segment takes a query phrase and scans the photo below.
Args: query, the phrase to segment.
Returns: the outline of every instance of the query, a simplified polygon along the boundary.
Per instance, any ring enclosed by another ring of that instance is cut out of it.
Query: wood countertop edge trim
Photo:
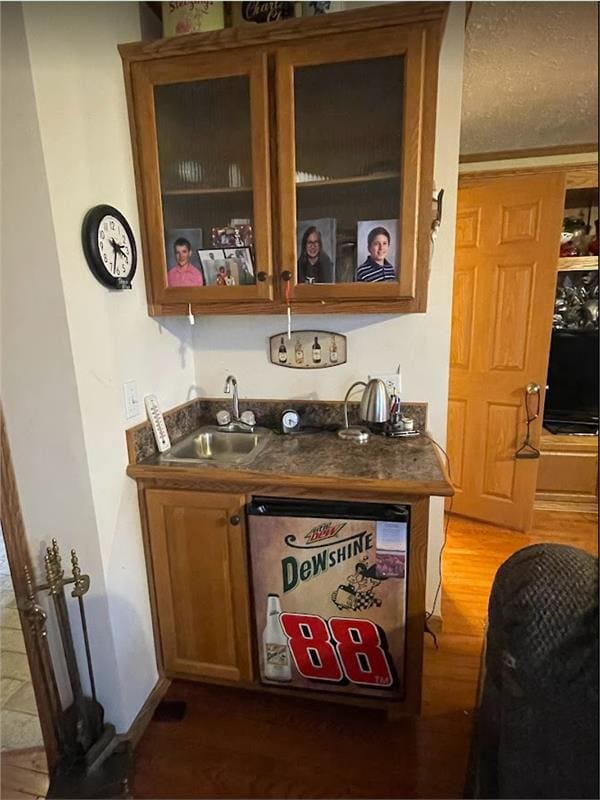
[[[257,491],[279,481],[282,488],[322,491],[358,492],[362,495],[408,495],[416,497],[431,496],[449,497],[455,493],[452,484],[446,480],[432,481],[393,481],[364,478],[347,478],[343,476],[286,476],[248,471],[232,471],[212,467],[200,468],[182,468],[153,465],[130,464],[127,468],[127,476],[142,482],[148,480],[172,484],[177,483],[196,483],[200,487],[211,488],[211,485],[229,483],[232,492],[246,492],[248,486],[255,486]]]

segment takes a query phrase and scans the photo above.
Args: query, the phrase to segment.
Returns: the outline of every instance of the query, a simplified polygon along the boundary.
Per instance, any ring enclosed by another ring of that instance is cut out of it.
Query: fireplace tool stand
[[[32,632],[42,669],[42,680],[50,704],[59,754],[59,760],[51,776],[47,798],[129,798],[128,782],[131,765],[131,753],[129,743],[118,738],[112,724],[104,722],[104,710],[97,700],[85,610],[84,597],[90,586],[89,576],[81,573],[76,552],[71,550],[72,577],[65,577],[57,541],[53,538],[51,547],[47,548],[45,559],[46,583],[35,586],[26,566],[25,571],[27,598],[23,611]],[[47,591],[52,600],[73,699],[68,708],[63,708],[48,645],[46,624],[47,614],[37,601],[36,592]],[[72,585],[71,597],[77,599],[88,672],[91,697],[84,695],[71,629],[65,591],[66,585]]]

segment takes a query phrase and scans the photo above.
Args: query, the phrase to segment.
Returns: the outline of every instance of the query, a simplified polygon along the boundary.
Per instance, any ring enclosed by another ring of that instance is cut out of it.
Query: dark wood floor
[[[527,535],[457,518],[451,521],[444,559],[443,631],[438,651],[426,636],[423,710],[420,718],[390,723],[381,712],[176,681],[166,697],[187,701],[186,717],[180,722],[151,722],[137,749],[134,787],[135,798],[461,798],[467,758],[483,631],[490,587],[497,568],[510,554],[529,544],[544,541],[567,542],[597,554],[597,518],[592,515],[553,514],[546,512],[537,514],[535,529]]]

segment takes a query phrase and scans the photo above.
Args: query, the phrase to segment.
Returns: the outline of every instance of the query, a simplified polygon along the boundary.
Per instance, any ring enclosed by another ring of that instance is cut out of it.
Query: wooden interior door
[[[248,682],[252,678],[247,565],[245,542],[245,497],[240,495],[152,489],[146,492],[149,530],[159,623],[160,640],[165,671],[170,676],[185,676],[235,682]]]
[[[540,418],[532,425],[532,442],[539,444],[554,300],[565,185],[564,173],[471,179],[459,189],[452,322],[448,419],[448,449],[456,491],[453,512],[519,530],[528,530],[531,526],[539,460],[515,460],[515,453],[525,439],[525,388],[531,381],[541,386]]]

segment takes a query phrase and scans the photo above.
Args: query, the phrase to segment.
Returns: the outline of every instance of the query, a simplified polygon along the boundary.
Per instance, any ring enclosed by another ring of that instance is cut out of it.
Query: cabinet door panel
[[[237,55],[235,61],[221,54],[191,56],[185,59],[167,59],[134,64],[132,74],[140,176],[145,202],[145,257],[151,265],[152,297],[155,302],[195,302],[272,301],[270,207],[266,57],[258,51],[248,55]],[[265,280],[257,278],[263,272]]]
[[[165,669],[169,673],[187,674],[237,682],[251,680],[248,591],[243,512],[244,496],[161,490],[148,490],[147,503],[153,568],[155,580],[162,652]],[[240,518],[239,524],[234,525],[230,522],[232,515]]]
[[[292,45],[277,51],[277,95],[282,267],[294,274],[293,299],[304,301],[327,299],[354,300],[391,300],[416,297],[418,267],[426,271],[429,251],[428,228],[431,217],[431,186],[436,67],[432,57],[436,32],[426,24],[406,30],[399,28],[365,34],[341,36],[306,47]]]

